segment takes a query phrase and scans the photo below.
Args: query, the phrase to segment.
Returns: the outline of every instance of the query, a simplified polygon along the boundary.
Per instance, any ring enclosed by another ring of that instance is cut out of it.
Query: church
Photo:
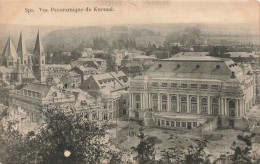
[[[172,128],[181,128],[194,129],[199,127],[210,130],[218,128],[223,128],[246,129],[249,125],[246,115],[248,111],[255,103],[255,80],[253,75],[249,74],[244,74],[241,68],[235,62],[230,59],[225,59],[206,56],[180,56],[159,60],[151,67],[146,71],[145,75],[137,76],[131,80],[129,88],[130,104],[129,113],[129,117],[135,119],[143,120],[145,125],[150,126],[156,126]]]
[[[20,36],[17,48],[16,50],[11,40],[10,35],[9,37],[1,57],[1,65],[0,74],[2,82],[2,85],[6,86],[10,85],[14,85],[16,86],[20,84],[26,84],[34,82],[44,83],[46,82],[45,63],[45,55],[46,55],[43,48],[39,30],[38,32],[34,50],[33,54],[28,53],[25,46],[22,34],[22,32],[21,31]]]

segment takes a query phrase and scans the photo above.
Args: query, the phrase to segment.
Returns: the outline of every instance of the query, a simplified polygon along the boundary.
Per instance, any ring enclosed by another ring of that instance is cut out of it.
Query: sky
[[[259,23],[259,2],[255,0],[199,0],[145,0],[147,1],[141,0],[115,0],[111,1],[107,0],[90,0],[86,1],[80,0],[53,0],[55,1],[47,0],[4,0],[0,0],[0,24],[34,25],[72,26],[108,25],[129,24],[142,24],[165,23],[244,23],[248,23],[258,27]],[[58,9],[67,8],[83,8],[84,12],[80,13],[68,12],[67,13],[61,12],[50,12],[51,7]],[[90,7],[93,11],[93,7],[106,8],[113,7],[114,12],[86,12],[85,8]],[[26,8],[35,10],[35,12],[31,13],[24,12]],[[49,12],[40,12],[39,8],[49,9]]]

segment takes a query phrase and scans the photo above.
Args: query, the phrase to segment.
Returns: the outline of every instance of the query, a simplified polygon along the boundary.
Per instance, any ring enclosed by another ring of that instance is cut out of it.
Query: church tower
[[[45,67],[45,53],[42,44],[39,31],[38,32],[35,45],[33,56],[33,71],[34,75],[36,78],[40,83],[44,83],[46,82]]]
[[[20,56],[21,62],[20,64],[25,65],[28,63],[28,55],[27,51],[25,47],[24,41],[22,35],[22,31],[21,31],[19,40],[17,48],[17,53],[19,58]]]
[[[16,68],[16,65],[18,56],[11,40],[10,35],[8,39],[8,40],[4,49],[3,52],[1,59],[1,65],[2,65],[8,68]]]

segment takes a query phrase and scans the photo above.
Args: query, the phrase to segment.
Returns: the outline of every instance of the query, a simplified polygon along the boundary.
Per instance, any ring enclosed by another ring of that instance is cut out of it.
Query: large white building
[[[194,57],[190,56],[188,57],[176,57],[160,60],[153,65],[146,73],[146,75],[138,76],[131,80],[129,88],[130,98],[130,103],[129,116],[138,119],[143,119],[146,125],[151,125],[175,127],[184,127],[190,129],[200,126],[206,126],[214,122],[216,127],[243,129],[248,128],[248,122],[246,118],[246,112],[255,104],[255,81],[253,75],[243,74],[242,70],[236,63],[229,59],[223,59],[206,56],[198,56]]]

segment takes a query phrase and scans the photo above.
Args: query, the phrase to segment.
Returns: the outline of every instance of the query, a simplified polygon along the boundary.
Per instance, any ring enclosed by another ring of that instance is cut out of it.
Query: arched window
[[[191,113],[197,113],[197,98],[196,97],[192,97],[191,100]]]
[[[164,95],[162,97],[162,110],[167,110],[167,97],[168,96]]]
[[[219,102],[218,98],[213,98],[212,101],[212,114],[214,115],[218,115],[219,107]]]
[[[186,113],[187,111],[187,97],[186,96],[182,96],[181,99],[181,112]]]
[[[208,109],[208,105],[207,98],[202,98],[201,101],[201,112],[205,114],[206,114]]]
[[[152,97],[152,106],[153,110],[157,110],[158,108],[158,95],[156,94],[155,93]]]
[[[136,107],[137,109],[141,107],[140,105],[141,97],[140,99],[140,94],[137,94],[135,98]]]
[[[235,107],[236,105],[234,100],[230,100],[229,103],[229,116],[235,116]]]
[[[177,109],[177,97],[175,95],[171,97],[171,109],[174,111],[178,110]]]

